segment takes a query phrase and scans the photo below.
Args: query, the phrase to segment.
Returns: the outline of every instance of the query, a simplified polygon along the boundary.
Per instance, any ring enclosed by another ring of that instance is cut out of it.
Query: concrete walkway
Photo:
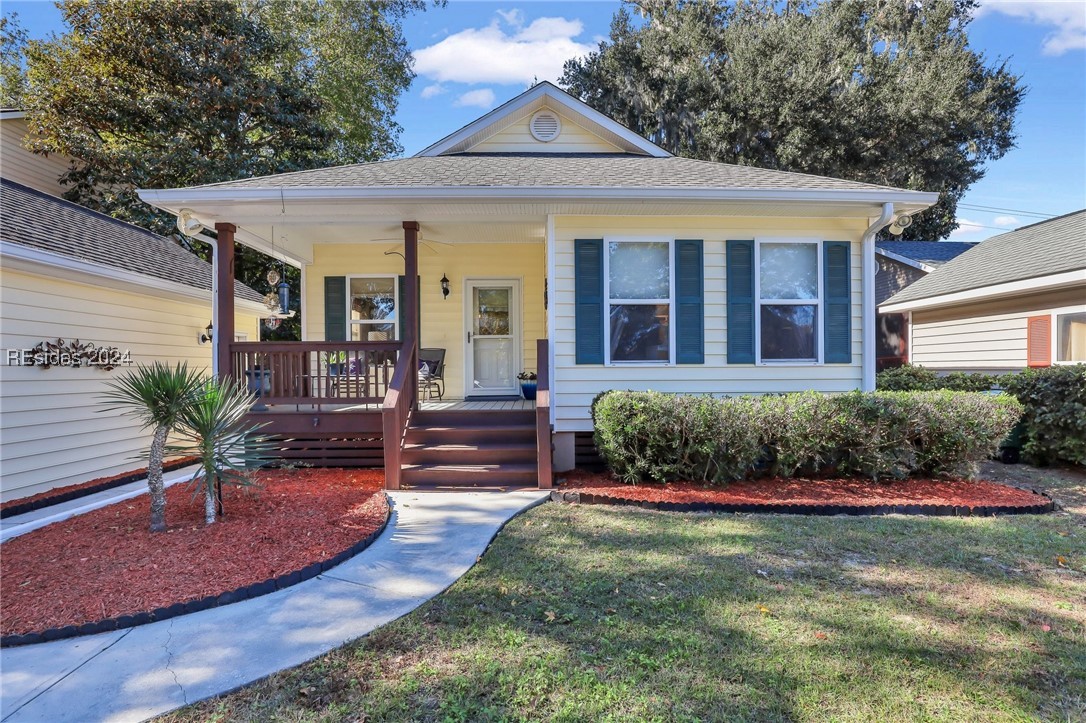
[[[45,722],[138,721],[238,687],[317,656],[405,614],[448,587],[473,565],[503,524],[518,513],[547,499],[547,492],[532,490],[511,492],[391,492],[393,515],[382,537],[356,557],[322,575],[285,590],[251,600],[121,631],[0,650],[0,722],[39,721]]]

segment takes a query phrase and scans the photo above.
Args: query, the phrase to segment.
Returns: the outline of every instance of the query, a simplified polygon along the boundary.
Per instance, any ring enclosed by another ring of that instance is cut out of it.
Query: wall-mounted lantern
[[[199,344],[203,345],[208,343],[213,340],[213,322],[209,321],[208,325],[204,328],[204,333],[198,337]]]
[[[447,299],[450,293],[450,281],[444,273],[441,279],[440,278],[441,291],[444,299]]]

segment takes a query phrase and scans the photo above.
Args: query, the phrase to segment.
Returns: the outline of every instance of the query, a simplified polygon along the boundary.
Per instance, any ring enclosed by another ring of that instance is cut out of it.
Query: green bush
[[[945,389],[955,391],[965,391],[980,392],[987,391],[998,384],[998,378],[991,375],[959,372],[952,372],[944,376],[938,376],[933,370],[920,366],[906,364],[900,367],[888,369],[878,373],[876,377],[876,387],[881,391],[929,391]]]
[[[993,454],[1021,414],[1021,406],[1011,397],[943,390],[928,392],[884,392],[825,395],[812,392],[766,397],[740,397],[721,399],[704,396],[675,396],[652,392],[609,392],[597,398],[593,406],[596,445],[605,462],[623,481],[701,481],[717,484],[762,474],[781,475],[836,473],[880,479],[910,476],[972,476],[979,461]]]
[[[1001,379],[1002,386],[1022,403],[1024,410],[1022,419],[1026,439],[1022,450],[1030,461],[1041,464],[1063,461],[1086,466],[1086,363],[1027,370],[1017,374],[1009,374]]]

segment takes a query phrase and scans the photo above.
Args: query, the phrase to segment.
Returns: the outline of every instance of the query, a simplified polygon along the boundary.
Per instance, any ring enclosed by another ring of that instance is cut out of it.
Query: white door
[[[519,383],[517,379],[521,342],[520,337],[519,280],[467,280],[465,292],[466,334],[465,364],[466,374],[466,396],[497,396],[519,394]]]

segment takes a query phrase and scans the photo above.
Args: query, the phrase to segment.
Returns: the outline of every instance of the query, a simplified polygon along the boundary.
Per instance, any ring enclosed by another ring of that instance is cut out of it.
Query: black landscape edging
[[[848,515],[853,516],[880,516],[892,514],[916,516],[986,516],[1032,514],[1044,514],[1058,509],[1056,503],[1043,491],[1028,489],[1048,501],[1043,504],[1022,506],[1008,505],[989,505],[967,506],[924,504],[865,505],[738,503],[647,501],[575,491],[553,490],[549,496],[552,501],[594,505],[630,506],[662,511],[685,512],[756,513],[794,514],[816,516]]]
[[[0,648],[32,644],[134,627],[257,597],[286,588],[314,577],[342,563],[366,549],[384,532],[391,517],[391,505],[387,504],[386,518],[377,529],[350,547],[325,561],[310,564],[295,571],[229,591],[183,603],[176,603],[150,611],[137,612],[97,621],[48,629],[41,632],[0,636]]]
[[[146,478],[147,470],[139,470],[111,480],[87,487],[56,494],[33,501],[13,505],[0,509],[0,520],[34,511],[108,490]],[[195,460],[177,460],[163,464],[163,473],[171,472],[181,468],[195,464]]]

